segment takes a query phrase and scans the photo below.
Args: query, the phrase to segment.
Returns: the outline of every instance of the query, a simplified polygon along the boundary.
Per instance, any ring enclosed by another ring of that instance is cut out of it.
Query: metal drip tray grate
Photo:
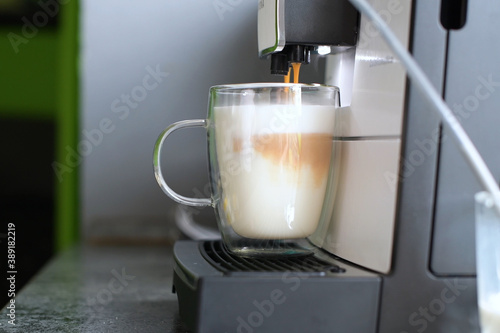
[[[228,251],[220,240],[215,241],[207,241],[200,243],[200,250],[204,258],[211,264],[219,270],[227,274],[242,272],[250,273],[255,272],[261,273],[286,272],[292,272],[315,273],[319,275],[325,275],[328,273],[343,273],[345,270],[336,265],[321,259],[313,255],[299,256],[295,257],[249,258],[237,256]]]

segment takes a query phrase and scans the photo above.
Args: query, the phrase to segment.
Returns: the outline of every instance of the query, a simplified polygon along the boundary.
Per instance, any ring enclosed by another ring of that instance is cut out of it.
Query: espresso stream
[[[287,75],[285,76],[284,77],[284,83],[290,83],[291,70],[293,66],[294,78],[294,82],[292,83],[299,83],[299,75],[300,71],[301,63],[292,63],[292,67],[290,67]]]

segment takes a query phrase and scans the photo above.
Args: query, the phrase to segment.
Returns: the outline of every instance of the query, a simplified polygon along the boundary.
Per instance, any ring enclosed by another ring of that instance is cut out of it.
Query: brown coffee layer
[[[323,133],[275,133],[271,134],[259,135],[251,137],[251,142],[253,149],[274,164],[280,166],[288,171],[298,172],[302,168],[310,168],[314,178],[315,185],[319,185],[323,179],[327,176],[330,164],[332,148],[332,135]],[[233,141],[233,148],[234,152],[241,152],[243,143],[241,139]]]

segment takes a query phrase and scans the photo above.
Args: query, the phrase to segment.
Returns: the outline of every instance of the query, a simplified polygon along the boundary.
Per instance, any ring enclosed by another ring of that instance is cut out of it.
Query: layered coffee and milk
[[[213,111],[216,125],[216,150],[219,163],[221,180],[220,206],[225,219],[237,234],[243,237],[259,239],[286,239],[303,238],[312,234],[318,226],[326,189],[332,154],[332,140],[334,124],[334,106],[304,105],[298,104],[288,105],[259,105],[215,107]]]

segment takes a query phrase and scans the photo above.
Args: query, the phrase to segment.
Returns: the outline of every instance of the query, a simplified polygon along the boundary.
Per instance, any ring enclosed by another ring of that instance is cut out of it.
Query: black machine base
[[[181,319],[193,332],[236,332],[240,333],[265,332],[376,332],[381,288],[381,277],[339,261],[321,252],[308,256],[288,258],[267,258],[253,259],[237,257],[226,251],[221,241],[178,241],[174,247],[175,266],[174,271],[173,290],[177,293]]]

